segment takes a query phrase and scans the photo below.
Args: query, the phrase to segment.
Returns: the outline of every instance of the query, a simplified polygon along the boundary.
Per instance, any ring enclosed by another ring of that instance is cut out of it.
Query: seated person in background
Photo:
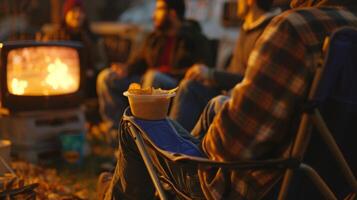
[[[91,31],[89,22],[86,14],[84,8],[82,0],[66,0],[63,6],[63,10],[62,21],[59,27],[56,27],[52,30],[46,31],[43,35],[39,35],[38,40],[67,40],[81,42],[83,45],[83,51],[86,64],[86,97],[96,97],[96,92],[95,88],[96,84],[96,78],[100,70],[107,66],[107,58],[105,54],[104,45],[102,40],[96,35]]]
[[[238,3],[238,7],[237,14],[244,22],[240,29],[235,49],[232,60],[226,71],[219,71],[208,67],[202,64],[197,64],[191,67],[185,74],[185,78],[180,84],[178,93],[174,100],[170,114],[170,117],[178,122],[187,130],[192,130],[198,119],[202,111],[210,99],[222,93],[222,90],[228,91],[232,89],[237,83],[241,81],[246,69],[248,58],[257,40],[267,25],[275,15],[279,14],[279,9],[271,11],[272,4],[273,0],[240,0]]]
[[[206,64],[209,59],[210,53],[208,45],[208,41],[201,31],[198,23],[184,19],[185,9],[185,5],[184,0],[157,0],[153,18],[155,30],[147,37],[141,49],[129,62],[127,67],[114,67],[103,70],[100,74],[97,81],[97,91],[99,99],[100,111],[103,120],[108,123],[109,127],[116,129],[124,110],[128,105],[127,99],[123,96],[123,92],[127,89],[130,83],[142,81],[144,86],[151,86],[160,87],[166,89],[176,87],[178,81],[184,74],[187,68],[191,66],[195,63],[202,63]]]
[[[291,5],[296,8],[285,12],[274,18],[262,34],[249,57],[244,79],[232,89],[231,95],[220,108],[216,109],[216,114],[212,121],[207,122],[205,127],[199,130],[205,133],[199,146],[208,158],[217,161],[259,160],[268,158],[281,157],[291,139],[296,116],[301,102],[307,98],[307,94],[311,80],[322,55],[321,51],[325,38],[337,29],[343,26],[351,26],[357,28],[357,17],[348,9],[357,7],[357,1],[353,0],[292,0]],[[258,199],[264,190],[277,180],[279,174],[270,170],[225,171],[215,168],[198,171],[199,181],[194,177],[186,177],[187,182],[179,183],[190,190],[188,195],[210,199]],[[123,130],[119,135],[119,157],[114,175],[107,190],[106,199],[153,199],[155,190],[148,173],[132,138]],[[205,196],[197,190],[194,188],[201,188]],[[100,181],[106,180],[104,175],[100,177]],[[177,169],[170,167],[174,174]],[[185,177],[185,173],[179,175]]]

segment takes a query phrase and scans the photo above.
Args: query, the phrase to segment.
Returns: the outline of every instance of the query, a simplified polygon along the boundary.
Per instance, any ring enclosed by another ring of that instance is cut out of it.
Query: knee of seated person
[[[155,80],[161,79],[160,78],[162,73],[155,70],[147,70],[149,71],[145,72],[144,76],[142,78],[142,85],[144,88],[147,87],[158,87],[153,85],[155,85]]]
[[[154,77],[159,75],[160,74],[161,74],[159,71],[151,69],[150,69],[146,71],[144,75],[145,76],[150,77]]]
[[[229,96],[223,95],[219,95],[215,97],[210,100],[211,101],[215,103],[215,104],[219,103],[223,103],[229,99]]]
[[[197,81],[195,80],[185,80],[187,79],[181,81],[179,86],[180,90],[196,90],[202,87],[203,85]]]
[[[229,97],[224,95],[220,95],[218,96],[217,96],[211,99],[209,103],[211,105],[213,105],[215,111],[221,110],[220,109],[227,100],[228,102]]]
[[[147,70],[144,75],[143,79],[147,79],[152,80],[159,79],[163,76],[169,76],[167,75],[166,74],[159,71],[150,69],[151,70]]]
[[[100,71],[97,77],[97,85],[100,85],[105,83],[109,76],[111,72],[111,69],[109,68],[105,68],[107,69],[102,69],[104,70]]]

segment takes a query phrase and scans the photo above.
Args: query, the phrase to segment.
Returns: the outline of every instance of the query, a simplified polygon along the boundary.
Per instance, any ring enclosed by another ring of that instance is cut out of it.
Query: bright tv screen
[[[35,96],[46,96],[70,94],[79,90],[80,84],[80,63],[78,51],[74,48],[59,46],[35,46],[31,47],[16,48],[9,51],[7,58],[7,84],[8,90],[12,95]]]

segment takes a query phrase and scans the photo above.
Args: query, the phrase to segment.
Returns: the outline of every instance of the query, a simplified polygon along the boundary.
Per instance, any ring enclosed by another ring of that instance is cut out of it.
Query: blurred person
[[[322,48],[324,40],[340,27],[348,26],[357,28],[357,18],[354,13],[357,6],[356,0],[292,0],[291,5],[294,9],[285,12],[274,18],[259,38],[249,57],[244,79],[234,87],[230,97],[226,97],[225,103],[215,110],[215,117],[207,119],[200,118],[209,121],[199,130],[195,128],[194,132],[202,131],[206,134],[197,144],[208,158],[217,161],[259,160],[269,158],[280,157],[288,151],[287,147],[295,130],[290,130],[297,125],[295,119],[302,101],[306,99],[312,77],[322,56]],[[192,191],[201,191],[194,188],[201,188],[204,194],[200,193],[190,193],[191,196],[213,199],[257,199],[264,195],[264,190],[278,180],[281,174],[277,171],[265,170],[231,171],[225,171],[215,168],[200,170],[197,177],[187,177],[187,182],[181,183]],[[98,181],[110,180],[109,186],[105,187],[107,192],[103,193],[107,199],[153,199],[155,189],[132,137],[123,130],[119,134],[119,158],[114,175],[111,179],[104,178],[109,174],[103,174]],[[204,112],[213,107],[209,103]],[[188,137],[189,132],[180,132]]]
[[[62,20],[60,26],[55,28],[41,36],[40,40],[67,40],[79,42],[83,43],[83,51],[85,60],[86,70],[86,95],[89,97],[96,97],[96,92],[95,88],[96,86],[96,78],[100,70],[107,66],[107,59],[105,53],[104,46],[103,42],[100,37],[93,33],[90,28],[90,24],[86,13],[84,7],[82,0],[66,0],[63,5],[62,14]]]
[[[203,63],[207,64],[210,59],[210,52],[207,39],[202,33],[198,22],[184,19],[185,11],[185,5],[184,0],[157,0],[153,16],[154,31],[147,36],[142,46],[132,58],[128,61],[128,65],[114,65],[110,68],[103,70],[100,74],[97,81],[97,91],[99,99],[100,111],[103,120],[112,130],[116,129],[124,110],[128,105],[127,98],[123,96],[123,92],[128,88],[130,83],[137,82],[142,82],[145,88],[152,86],[167,89],[176,87],[178,80],[182,78],[187,68],[196,63]]]
[[[248,58],[257,40],[265,28],[274,16],[280,13],[280,9],[271,10],[273,2],[273,0],[241,0],[237,2],[237,15],[243,20],[243,24],[240,29],[232,59],[230,64],[225,71],[214,69],[202,64],[197,64],[193,66],[186,72],[184,80],[180,83],[178,92],[173,102],[172,108],[170,113],[170,117],[178,122],[187,130],[191,131],[196,123],[202,111],[210,99],[222,93],[222,91],[229,91],[238,83],[242,80],[246,69]]]

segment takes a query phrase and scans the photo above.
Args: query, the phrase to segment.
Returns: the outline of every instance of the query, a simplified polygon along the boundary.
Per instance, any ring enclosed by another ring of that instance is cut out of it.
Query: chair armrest
[[[245,169],[269,169],[273,168],[274,169],[296,168],[302,163],[298,160],[293,158],[280,158],[276,159],[258,160],[253,160],[231,161],[217,161],[211,160],[207,158],[190,156],[182,154],[174,153],[167,152],[160,149],[155,149],[155,151],[171,161],[175,163],[188,163],[197,164],[203,167],[207,166],[208,167],[220,167],[224,168]]]
[[[201,167],[218,167],[236,169],[277,169],[296,168],[302,163],[298,160],[293,158],[284,158],[261,160],[253,160],[231,161],[216,161],[203,157],[190,156],[185,154],[175,153],[163,150],[155,145],[146,135],[144,131],[133,121],[133,117],[127,116],[123,119],[125,120],[135,127],[135,130],[138,131],[138,134],[134,134],[138,137],[141,137],[147,147],[164,158],[169,160],[174,163],[198,165]]]

